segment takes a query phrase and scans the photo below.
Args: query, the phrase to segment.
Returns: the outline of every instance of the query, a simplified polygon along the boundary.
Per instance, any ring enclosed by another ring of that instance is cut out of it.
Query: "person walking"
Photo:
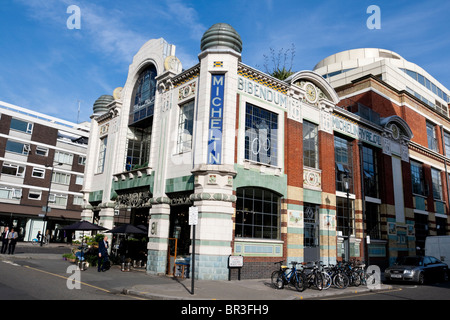
[[[98,251],[99,249],[98,258],[98,272],[105,271],[106,271],[105,264],[108,260],[108,251],[109,245],[107,239],[108,241],[108,237],[106,236],[102,239],[104,240],[99,241],[99,246]]]
[[[18,233],[14,231],[13,227],[11,230],[11,231],[8,236],[9,243],[8,250],[8,254],[12,254],[13,255],[15,250],[16,242],[17,244]]]
[[[1,237],[2,245],[0,253],[3,254],[5,254],[7,249],[9,240],[8,241],[9,229],[8,227],[5,227],[4,231],[2,232]]]

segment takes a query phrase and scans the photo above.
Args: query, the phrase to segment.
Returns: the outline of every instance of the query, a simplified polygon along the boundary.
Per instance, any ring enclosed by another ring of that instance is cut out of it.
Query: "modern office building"
[[[335,54],[319,62],[313,70],[326,78],[336,91],[340,98],[339,106],[378,126],[388,126],[392,131],[384,135],[382,141],[383,149],[363,154],[365,188],[363,197],[359,197],[363,202],[367,234],[371,236],[369,254],[372,259],[380,262],[387,259],[392,263],[398,256],[424,253],[425,237],[432,235],[446,235],[449,231],[449,179],[447,163],[450,159],[450,120],[448,112],[448,106],[450,102],[450,91],[432,76],[419,66],[405,59],[395,52],[381,49],[367,48],[346,51]],[[397,124],[389,123],[394,117],[398,120]]]
[[[193,235],[188,212],[194,206],[198,212],[195,239],[195,278],[221,280],[236,276],[236,269],[229,269],[229,256],[243,256],[242,278],[269,277],[276,261],[321,261],[331,264],[342,258],[377,259],[377,263],[383,263],[391,257],[394,233],[408,250],[415,240],[414,204],[440,207],[427,199],[421,202],[412,196],[411,163],[422,150],[414,126],[399,112],[382,112],[365,101],[347,108],[345,90],[353,88],[354,82],[335,87],[332,77],[323,77],[327,72],[301,71],[282,81],[241,62],[243,44],[239,35],[229,24],[216,24],[206,31],[201,40],[198,64],[184,70],[175,54],[175,47],[163,39],[149,40],[134,57],[124,86],[116,89],[112,95],[103,95],[94,103],[83,191],[86,203],[81,217],[109,228],[122,223],[145,224],[149,229],[147,273],[172,275],[175,262],[190,262]],[[379,83],[401,96],[399,104],[416,106],[424,103],[403,89],[396,91],[380,79],[378,73],[363,79]],[[394,105],[394,97],[386,100]],[[435,110],[429,112],[439,117]],[[447,228],[448,220],[441,227]],[[438,217],[447,217],[445,212]]]
[[[0,103],[0,228],[7,226],[12,227],[19,232],[19,240],[30,241],[35,238],[38,232],[49,235],[51,241],[67,241],[68,235],[59,229],[64,226],[80,220],[83,201],[82,187],[84,180],[84,173],[89,132],[89,123],[76,124],[4,102]]]

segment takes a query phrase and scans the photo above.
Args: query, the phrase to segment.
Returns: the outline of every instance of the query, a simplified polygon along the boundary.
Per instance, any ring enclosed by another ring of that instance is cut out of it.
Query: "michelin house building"
[[[199,64],[184,70],[175,53],[175,48],[163,39],[149,40],[136,54],[130,67],[126,84],[111,95],[103,95],[94,103],[83,190],[86,202],[81,218],[97,222],[109,229],[122,223],[148,226],[147,272],[153,274],[173,274],[176,263],[190,263],[192,229],[189,223],[189,208],[195,206],[198,210],[195,241],[195,278],[224,280],[237,276],[236,269],[229,269],[229,256],[243,257],[242,278],[269,277],[276,261],[321,261],[334,264],[337,259],[364,258],[367,246],[361,197],[360,148],[370,155],[372,150],[387,157],[396,154],[393,147],[390,154],[382,152],[394,124],[400,129],[402,141],[398,146],[400,161],[408,161],[408,143],[412,136],[407,124],[398,117],[392,117],[384,124],[376,124],[337,106],[340,100],[335,90],[325,78],[313,71],[301,71],[282,81],[244,64],[241,60],[243,45],[239,34],[228,24],[219,23],[206,30],[200,42]]]

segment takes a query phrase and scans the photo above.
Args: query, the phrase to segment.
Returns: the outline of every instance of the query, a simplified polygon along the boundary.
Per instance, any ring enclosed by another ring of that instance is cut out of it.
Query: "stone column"
[[[150,210],[149,233],[149,241],[147,246],[148,252],[147,273],[152,274],[161,275],[166,274],[167,266],[168,244],[170,221],[170,199],[166,197],[151,198],[152,206]]]
[[[236,174],[232,165],[201,165],[192,171],[195,177],[195,193],[191,195],[191,199],[198,208],[199,215],[196,230],[196,239],[195,278],[209,280],[228,280],[228,258],[232,251],[233,222],[232,218],[235,211],[233,204],[236,200],[236,196],[232,193],[233,178]]]

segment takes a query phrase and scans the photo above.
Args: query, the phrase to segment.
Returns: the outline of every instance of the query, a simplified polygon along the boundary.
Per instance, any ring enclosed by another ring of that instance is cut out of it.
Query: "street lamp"
[[[46,223],[48,211],[49,202],[51,190],[52,181],[55,165],[53,165],[52,167],[51,165],[50,183],[49,187],[48,192],[46,203],[45,212],[43,219],[44,223],[44,227],[43,234],[42,234],[40,246],[42,247],[43,245],[44,237],[46,236],[47,230],[47,225]],[[62,163],[58,163],[57,166],[59,166],[63,165]],[[45,165],[46,168],[50,167],[50,165]]]
[[[351,260],[350,259],[350,246],[351,226],[351,215],[350,202],[349,195],[351,178],[350,174],[348,170],[345,170],[345,174],[343,179],[346,191],[347,203],[347,254],[347,261]]]

